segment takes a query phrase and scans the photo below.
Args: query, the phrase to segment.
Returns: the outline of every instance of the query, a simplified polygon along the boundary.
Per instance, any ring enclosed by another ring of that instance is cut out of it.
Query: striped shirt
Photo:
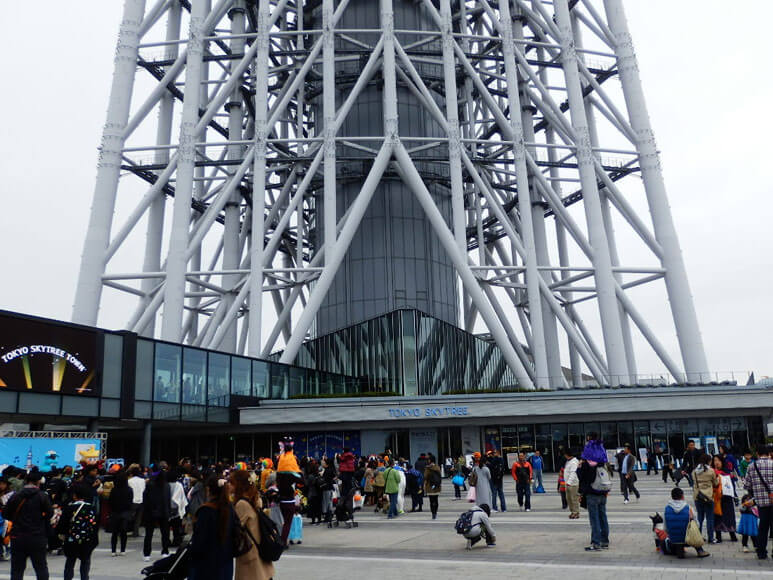
[[[764,507],[773,505],[768,493],[773,493],[773,460],[768,458],[760,458],[748,466],[744,488],[752,493],[756,503],[760,507]]]

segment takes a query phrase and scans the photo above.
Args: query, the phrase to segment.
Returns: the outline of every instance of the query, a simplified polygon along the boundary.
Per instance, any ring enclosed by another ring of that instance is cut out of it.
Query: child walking
[[[748,541],[751,536],[752,542],[752,546],[756,548],[756,538],[758,531],[758,525],[759,521],[758,510],[751,495],[747,494],[742,497],[740,509],[740,521],[738,527],[738,533],[742,534],[742,551],[747,554],[751,551],[748,546]]]

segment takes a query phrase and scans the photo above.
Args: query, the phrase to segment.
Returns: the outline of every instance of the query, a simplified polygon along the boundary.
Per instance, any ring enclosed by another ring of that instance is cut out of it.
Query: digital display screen
[[[30,319],[0,312],[0,390],[6,390],[74,395],[99,395],[99,386],[97,367],[97,356],[98,332],[35,319]]]

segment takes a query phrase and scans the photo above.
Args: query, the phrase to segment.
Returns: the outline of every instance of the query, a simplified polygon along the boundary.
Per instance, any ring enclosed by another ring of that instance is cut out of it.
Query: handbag
[[[467,501],[473,503],[477,502],[476,501],[476,488],[473,486],[471,486],[468,491],[467,496]]]
[[[476,486],[478,481],[478,476],[477,472],[474,468],[472,472],[469,476],[469,484],[472,486]]]
[[[722,475],[720,477],[721,481],[722,495],[724,496],[735,497],[735,489],[733,485],[732,480],[730,476]]]
[[[688,545],[695,548],[699,548],[703,546],[704,540],[701,533],[697,523],[695,520],[690,520],[686,529],[685,542]]]
[[[452,479],[452,483],[457,486],[460,487],[464,485],[464,477],[461,475],[455,475]]]

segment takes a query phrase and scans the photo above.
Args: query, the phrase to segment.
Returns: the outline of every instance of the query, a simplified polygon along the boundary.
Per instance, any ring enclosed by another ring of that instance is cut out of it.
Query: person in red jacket
[[[355,457],[349,448],[344,448],[342,453],[339,457],[339,472],[342,483],[342,497],[347,497],[352,488],[353,482],[353,476],[355,469]]]
[[[531,505],[530,500],[531,490],[530,485],[533,478],[532,465],[526,458],[525,454],[522,451],[519,455],[519,460],[513,464],[511,473],[516,483],[516,490],[519,507],[523,509],[525,503],[525,511],[531,511]]]

